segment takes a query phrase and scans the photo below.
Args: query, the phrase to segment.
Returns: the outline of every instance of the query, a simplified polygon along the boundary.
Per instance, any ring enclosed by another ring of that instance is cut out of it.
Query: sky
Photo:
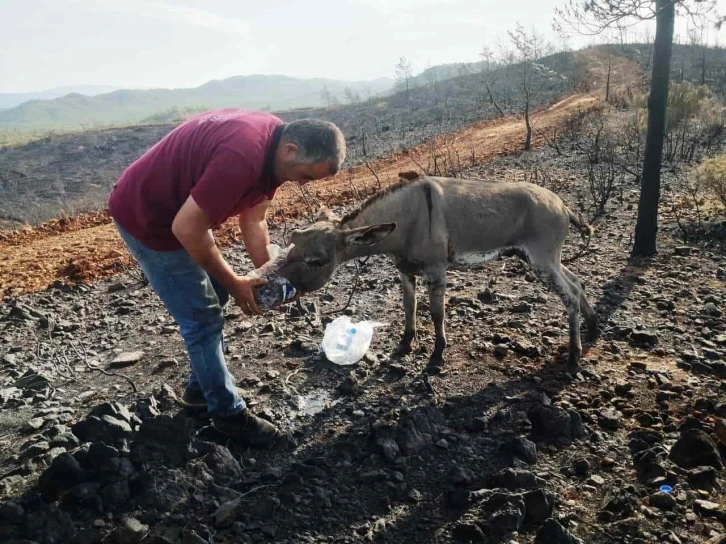
[[[554,41],[559,41],[551,28],[555,7],[563,6],[564,0],[0,0],[0,92],[32,92],[60,86],[94,84],[130,88],[166,88],[195,87],[213,79],[252,74],[283,74],[296,77],[322,77],[355,81],[394,76],[394,67],[401,55],[410,60],[415,74],[432,64],[478,61],[482,46],[495,47],[518,22]],[[593,42],[591,38],[573,36],[569,45],[577,47]],[[726,0],[717,1],[726,8]]]

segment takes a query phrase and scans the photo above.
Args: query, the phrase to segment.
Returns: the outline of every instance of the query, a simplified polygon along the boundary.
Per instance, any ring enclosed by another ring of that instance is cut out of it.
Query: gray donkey
[[[497,258],[506,252],[512,252],[529,262],[536,275],[559,294],[567,308],[569,320],[569,354],[567,374],[577,374],[582,351],[580,339],[579,312],[583,312],[592,339],[597,333],[597,316],[587,300],[580,280],[561,263],[561,251],[571,223],[585,236],[592,234],[592,228],[574,215],[555,193],[533,184],[478,181],[435,177],[423,177],[411,182],[398,183],[374,195],[357,209],[339,220],[326,211],[309,227],[294,231],[290,239],[294,246],[279,273],[303,293],[315,291],[325,285],[338,265],[349,260],[374,254],[390,255],[401,275],[405,320],[404,333],[397,350],[400,355],[409,353],[416,334],[416,276],[423,276],[428,282],[431,315],[435,328],[435,345],[429,364],[435,368],[443,363],[443,353],[447,343],[444,325],[444,301],[447,269],[469,268]]]

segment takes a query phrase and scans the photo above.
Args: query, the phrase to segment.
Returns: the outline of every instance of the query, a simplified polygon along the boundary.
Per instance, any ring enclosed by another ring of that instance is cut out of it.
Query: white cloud
[[[192,26],[202,27],[219,31],[242,35],[248,33],[250,29],[248,23],[243,20],[225,16],[202,9],[183,6],[162,2],[149,2],[142,0],[124,0],[120,2],[116,0],[69,0],[96,11],[109,11],[152,18],[176,21]]]

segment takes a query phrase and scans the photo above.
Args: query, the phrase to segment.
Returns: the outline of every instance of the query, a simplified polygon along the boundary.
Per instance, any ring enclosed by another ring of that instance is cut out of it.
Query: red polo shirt
[[[112,191],[108,204],[111,215],[126,230],[150,249],[162,251],[178,249],[182,247],[172,232],[171,227],[175,216],[190,194],[216,227],[231,217],[274,196],[279,185],[272,174],[272,158],[281,133],[282,121],[272,114],[233,109],[222,109],[201,114],[188,120],[174,129],[125,170]]]

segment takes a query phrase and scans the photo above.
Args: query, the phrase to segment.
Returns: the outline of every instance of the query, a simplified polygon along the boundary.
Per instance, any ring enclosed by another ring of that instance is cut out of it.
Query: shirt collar
[[[270,146],[267,151],[262,173],[262,178],[270,188],[281,186],[282,182],[275,177],[274,170],[274,158],[279,145],[282,133],[285,123],[279,123],[274,129]]]

